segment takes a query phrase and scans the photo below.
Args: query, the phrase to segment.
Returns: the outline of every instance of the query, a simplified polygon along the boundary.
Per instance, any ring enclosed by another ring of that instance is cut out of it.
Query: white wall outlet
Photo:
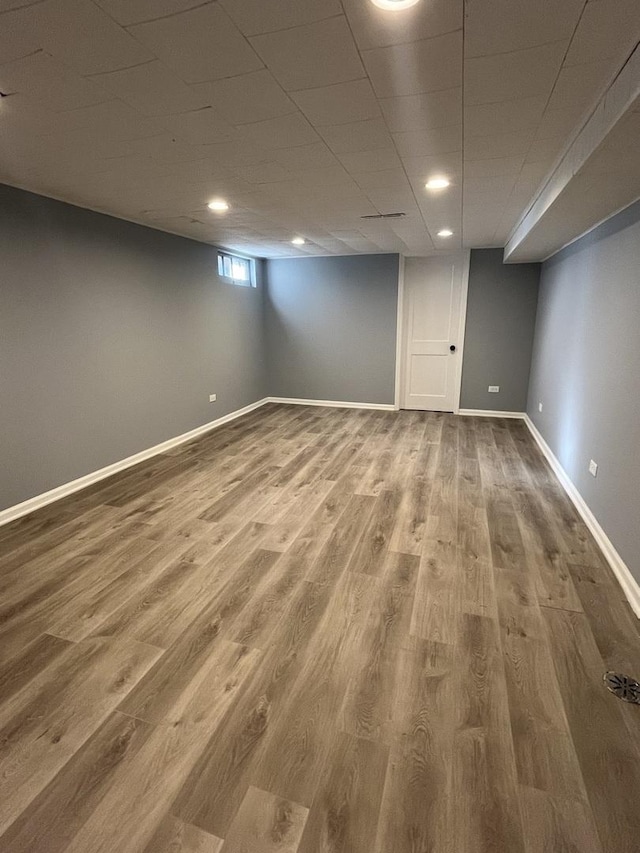
[[[594,477],[598,476],[597,475],[598,466],[597,464],[594,460],[590,460],[589,467],[589,473]]]
[[[209,402],[215,402],[217,399],[217,395],[215,394],[210,394],[209,397]]]
[[[541,412],[543,411],[543,404],[544,403],[540,402],[538,404],[538,411]]]
[[[488,386],[488,392],[491,393],[499,393],[500,389],[500,387],[496,385],[490,385],[492,386]]]

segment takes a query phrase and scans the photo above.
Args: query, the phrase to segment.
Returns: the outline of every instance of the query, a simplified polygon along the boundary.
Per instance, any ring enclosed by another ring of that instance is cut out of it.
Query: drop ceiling
[[[540,259],[594,223],[604,204],[593,204],[588,216],[580,199],[594,193],[593,184],[579,174],[563,185],[563,205],[535,206],[569,149],[616,81],[640,36],[640,5],[637,0],[425,0],[402,12],[386,12],[362,0],[0,0],[0,145],[0,181],[149,226],[250,254],[268,257],[383,252],[424,255],[477,246],[503,246],[528,227],[537,230],[524,255]],[[605,160],[627,202],[640,194],[637,103],[603,137],[591,168],[605,175]],[[430,176],[445,174],[452,185],[434,194],[423,187]],[[206,206],[213,197],[229,201],[229,212],[214,215]],[[539,207],[555,229],[530,220]],[[613,188],[605,199],[610,212],[621,206]],[[362,219],[389,211],[406,214],[398,219]],[[436,236],[445,227],[455,232],[448,240]],[[307,240],[302,247],[290,243],[299,234]]]

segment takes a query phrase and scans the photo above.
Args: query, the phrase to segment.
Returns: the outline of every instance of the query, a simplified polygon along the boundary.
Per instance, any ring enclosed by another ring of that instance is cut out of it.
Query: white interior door
[[[457,255],[406,259],[404,275],[403,370],[401,408],[452,412],[458,409],[461,372],[468,265],[468,254],[461,253]]]

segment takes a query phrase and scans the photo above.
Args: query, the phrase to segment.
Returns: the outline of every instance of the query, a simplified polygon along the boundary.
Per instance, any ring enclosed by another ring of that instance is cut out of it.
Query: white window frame
[[[223,251],[218,251],[218,274],[221,279],[239,286],[252,287],[256,287],[256,265],[254,259]],[[242,262],[243,267],[247,263],[249,274],[249,278],[234,276],[233,273],[230,275],[224,273],[225,266],[229,266],[233,267],[234,262]]]

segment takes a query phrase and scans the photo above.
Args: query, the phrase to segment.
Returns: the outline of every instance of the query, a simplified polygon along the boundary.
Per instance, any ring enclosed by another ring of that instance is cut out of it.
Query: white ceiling
[[[265,257],[386,251],[422,255],[469,246],[503,246],[636,45],[640,32],[640,0],[424,0],[403,12],[385,12],[361,0],[0,0],[0,91],[8,96],[0,99],[0,181],[185,236]],[[449,189],[434,195],[423,188],[429,175],[444,173],[453,181]],[[215,196],[227,199],[232,208],[224,215],[210,213],[205,204]],[[407,215],[400,220],[363,220],[361,216],[399,211]],[[449,241],[435,236],[443,226],[455,231]],[[290,244],[296,234],[308,239],[302,248]],[[637,145],[623,155],[638,164]]]

